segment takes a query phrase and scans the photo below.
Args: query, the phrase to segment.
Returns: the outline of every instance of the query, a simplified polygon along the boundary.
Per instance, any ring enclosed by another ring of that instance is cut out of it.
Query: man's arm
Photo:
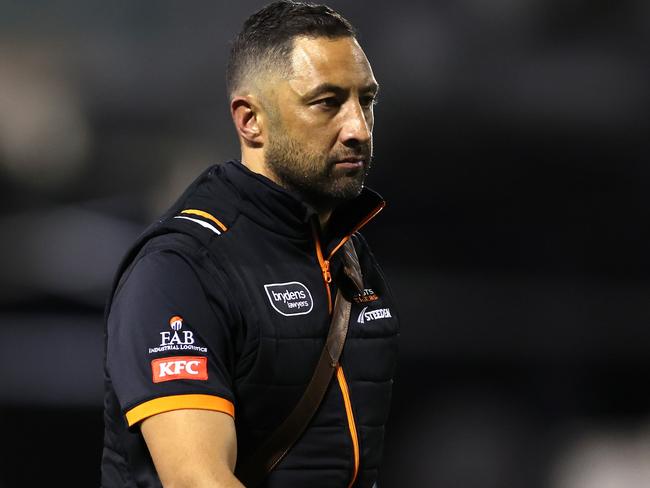
[[[233,474],[237,453],[237,445],[234,421],[230,415],[215,411],[191,409],[183,409],[160,413],[142,421],[141,430],[164,488],[242,488],[243,486]]]

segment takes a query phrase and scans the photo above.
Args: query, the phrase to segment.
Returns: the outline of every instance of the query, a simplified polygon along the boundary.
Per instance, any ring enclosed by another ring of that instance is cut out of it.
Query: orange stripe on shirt
[[[157,398],[147,401],[136,406],[126,412],[126,417],[129,427],[151,416],[164,412],[182,409],[195,409],[210,410],[222,412],[234,417],[234,406],[232,402],[223,398],[211,395],[199,394],[187,394],[183,395],[175,395]]]

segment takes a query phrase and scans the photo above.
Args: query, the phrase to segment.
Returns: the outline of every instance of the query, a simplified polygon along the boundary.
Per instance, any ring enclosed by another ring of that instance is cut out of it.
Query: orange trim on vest
[[[126,417],[129,427],[151,416],[164,412],[182,409],[195,409],[219,411],[227,414],[234,418],[234,406],[232,402],[223,398],[211,395],[201,394],[186,394],[182,395],[175,395],[157,398],[150,400],[138,405],[126,412]]]
[[[331,259],[335,252],[339,250],[351,237],[351,235],[358,231],[377,215],[385,206],[385,202],[382,202],[378,207],[374,209],[371,213],[354,228],[349,235],[345,236],[339,243],[338,245],[334,247],[329,256],[327,260]]]
[[[326,287],[328,298],[328,308],[331,316],[333,307],[330,286],[332,280],[329,268],[329,261],[332,257],[351,237],[356,232],[376,216],[386,206],[384,201],[377,207],[371,213],[356,226],[349,235],[345,236],[341,241],[331,252],[327,260],[324,257],[315,223],[312,228],[315,243],[316,253]],[[337,378],[342,395],[346,412],[349,430],[353,446],[354,464],[353,475],[348,487],[351,488],[357,480],[360,461],[360,455],[358,435],[348,386],[341,364],[337,368]]]
[[[332,279],[330,271],[330,265],[329,261],[324,259],[322,250],[320,242],[316,228],[314,223],[312,226],[312,230],[314,238],[315,243],[316,253],[321,269],[326,288],[328,300],[328,311],[331,315],[333,309],[331,292],[330,285]]]
[[[345,406],[350,434],[353,446],[354,456],[354,470],[352,479],[349,484],[349,488],[354,484],[358,476],[359,462],[359,444],[355,421],[348,387],[342,367],[339,365],[337,369],[337,377],[342,394]]]
[[[201,210],[193,209],[187,209],[180,212],[183,214],[188,214],[197,215],[205,218],[212,221],[224,231],[228,228],[220,221],[215,217],[207,212]]]

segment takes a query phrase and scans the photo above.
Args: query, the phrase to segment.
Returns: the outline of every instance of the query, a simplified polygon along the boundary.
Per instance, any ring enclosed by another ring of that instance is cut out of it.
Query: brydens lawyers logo
[[[292,282],[269,284],[264,285],[265,291],[273,308],[279,313],[285,316],[290,316],[309,314],[313,308],[313,300],[311,294],[305,285],[299,282]]]
[[[152,373],[154,383],[183,379],[198,380],[208,380],[207,363],[207,357],[185,356],[177,356],[175,357],[170,357],[155,359],[151,361]]]
[[[149,348],[149,354],[161,352],[187,350],[207,353],[207,348],[195,344],[194,333],[190,330],[183,330],[184,321],[182,317],[175,315],[169,319],[169,325],[172,330],[166,330],[159,333],[161,337],[161,341],[158,346]]]

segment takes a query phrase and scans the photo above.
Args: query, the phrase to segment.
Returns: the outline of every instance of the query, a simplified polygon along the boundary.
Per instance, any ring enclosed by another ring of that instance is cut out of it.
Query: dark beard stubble
[[[357,197],[363,188],[365,179],[371,166],[371,153],[370,144],[360,145],[356,148],[350,148],[346,151],[341,151],[329,156],[309,151],[304,145],[286,135],[284,131],[276,125],[275,129],[270,131],[265,160],[267,167],[277,179],[278,184],[291,192],[295,193],[318,211],[331,209],[343,202]],[[367,162],[363,169],[352,172],[337,171],[334,162],[350,156],[363,157]]]

